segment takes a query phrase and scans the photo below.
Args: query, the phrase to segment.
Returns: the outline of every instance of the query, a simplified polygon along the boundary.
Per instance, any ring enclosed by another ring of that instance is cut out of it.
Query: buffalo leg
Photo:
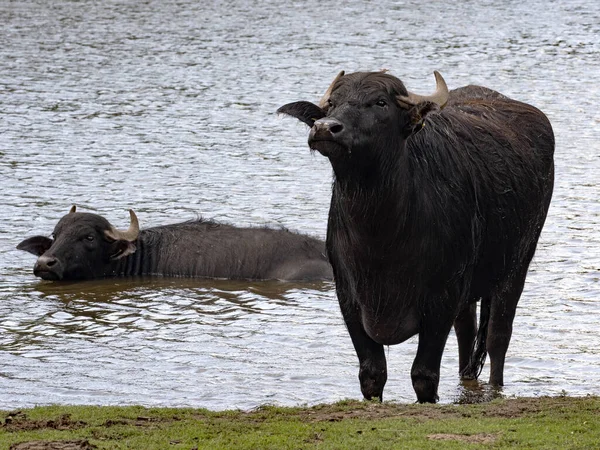
[[[486,346],[490,359],[490,374],[489,383],[493,385],[500,386],[504,385],[503,376],[505,359],[512,333],[514,319],[518,302],[520,298],[524,285],[527,272],[527,268],[521,273],[513,278],[508,286],[493,295],[491,300],[490,319],[488,326],[488,333]]]
[[[452,322],[448,320],[448,323],[438,323],[431,326],[427,326],[419,332],[419,342],[416,356],[411,371],[412,383],[419,403],[435,403],[438,399],[437,391],[438,389],[441,359],[447,338],[452,326]]]
[[[362,393],[365,399],[369,400],[375,398],[383,399],[382,395],[385,384],[387,380],[387,368],[385,355],[383,345],[377,343],[368,336],[360,320],[360,313],[354,308],[346,308],[342,307],[342,313],[350,336],[359,360],[359,379]]]
[[[474,343],[477,332],[477,302],[471,302],[464,305],[459,312],[459,313],[454,322],[454,327],[458,343],[459,361],[459,373],[462,373],[469,363],[473,350]]]

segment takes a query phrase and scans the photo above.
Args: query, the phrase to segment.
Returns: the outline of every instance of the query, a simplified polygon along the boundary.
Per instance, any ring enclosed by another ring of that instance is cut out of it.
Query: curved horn
[[[77,212],[76,211],[76,205],[72,205],[71,210],[70,208],[69,214]]]
[[[105,235],[110,238],[114,240],[125,240],[131,242],[135,241],[139,234],[139,223],[134,211],[130,209],[129,211],[130,215],[130,225],[128,231],[121,231],[112,226],[109,230],[105,231]]]
[[[339,79],[345,74],[345,71],[341,70],[335,78],[321,99],[319,103],[319,107],[322,108],[326,107],[334,86]]]
[[[441,108],[444,107],[448,100],[449,95],[448,88],[444,79],[438,71],[433,71],[436,79],[436,90],[432,95],[426,96],[416,94],[409,92],[407,96],[397,96],[397,99],[401,106],[407,109],[419,103],[426,102],[426,101],[438,104]]]

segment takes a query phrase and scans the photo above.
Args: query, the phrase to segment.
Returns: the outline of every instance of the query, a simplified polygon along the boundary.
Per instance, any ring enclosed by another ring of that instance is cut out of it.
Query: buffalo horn
[[[105,231],[105,235],[111,239],[116,240],[123,240],[127,241],[132,242],[136,240],[139,234],[139,223],[134,211],[130,209],[129,211],[130,215],[130,225],[128,231],[122,231],[118,230],[112,226],[109,230]]]
[[[76,205],[72,205],[71,210],[70,208],[69,214],[77,212],[76,211]]]
[[[424,102],[432,102],[437,104],[442,108],[448,100],[449,95],[448,88],[444,79],[438,71],[433,71],[436,79],[436,90],[432,95],[426,96],[416,94],[409,92],[407,96],[398,96],[397,99],[401,106],[407,109],[417,104]]]
[[[329,99],[333,90],[333,88],[336,83],[345,73],[346,72],[342,70],[335,78],[321,99],[319,103],[319,107],[324,109],[327,105]]]

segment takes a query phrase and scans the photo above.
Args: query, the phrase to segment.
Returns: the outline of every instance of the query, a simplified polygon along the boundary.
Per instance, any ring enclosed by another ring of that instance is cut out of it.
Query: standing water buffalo
[[[332,271],[325,255],[325,244],[321,240],[280,229],[258,228],[241,228],[204,220],[192,221],[140,230],[136,214],[130,209],[131,224],[127,231],[119,231],[101,216],[89,213],[78,213],[75,206],[59,221],[54,230],[52,239],[42,236],[29,237],[16,247],[39,257],[33,269],[35,275],[47,280],[77,280],[110,277],[144,275],[262,280],[267,279],[310,281],[332,279]]]
[[[397,344],[418,333],[418,349],[410,375],[419,402],[436,402],[441,359],[448,334],[454,324],[459,346],[459,371],[464,378],[477,378],[489,352],[491,363],[490,384],[503,386],[503,372],[515,311],[550,203],[553,187],[554,134],[547,117],[537,109],[481,86],[466,86],[449,92],[441,75],[435,71],[437,90],[431,97],[409,93],[399,79],[383,72],[339,74],[326,92],[319,105],[301,101],[284,105],[277,111],[293,116],[310,126],[309,147],[328,157],[335,173],[328,223],[327,250],[332,265],[340,307],[360,363],[359,378],[364,398],[381,397],[388,376],[383,346]],[[477,328],[476,303],[481,298],[480,322]]]

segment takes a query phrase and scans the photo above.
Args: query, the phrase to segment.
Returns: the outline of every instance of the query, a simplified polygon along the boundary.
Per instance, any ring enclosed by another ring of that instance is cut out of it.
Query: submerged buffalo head
[[[46,280],[76,280],[98,278],[104,276],[110,269],[111,263],[136,251],[135,242],[139,233],[139,226],[137,218],[134,212],[130,210],[131,225],[127,231],[119,231],[104,218],[98,215],[89,213],[77,213],[74,205],[68,214],[61,218],[56,226],[52,235],[52,239],[44,236],[36,236],[26,239],[19,244],[17,248],[31,253],[39,257],[34,267],[34,275]]]
[[[329,87],[318,105],[305,101],[290,103],[279,108],[278,112],[295,117],[311,127],[308,144],[312,150],[316,150],[333,161],[346,158],[372,155],[373,151],[385,152],[398,148],[409,136],[422,127],[426,115],[430,112],[444,106],[448,99],[448,87],[439,72],[434,72],[437,84],[437,91],[429,96],[422,96],[408,92],[402,82],[397,78],[382,71],[378,72],[359,72],[346,75],[342,70]]]

